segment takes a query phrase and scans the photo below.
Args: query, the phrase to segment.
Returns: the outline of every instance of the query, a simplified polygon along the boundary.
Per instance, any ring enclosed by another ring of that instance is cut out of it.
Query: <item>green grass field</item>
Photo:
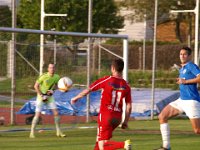
[[[67,138],[56,138],[54,130],[45,130],[42,133],[36,132],[36,139],[29,139],[29,132],[30,126],[10,126],[6,127],[2,126],[0,130],[0,149],[5,150],[92,150],[95,142],[96,132],[96,123],[92,123],[90,124],[81,124],[81,126],[90,126],[95,128],[82,129],[74,128],[67,128],[67,124],[62,124],[62,127],[67,135]],[[113,136],[113,140],[122,141],[126,139],[131,139],[133,142],[133,150],[151,150],[160,146],[161,142],[161,136],[160,136],[158,120],[152,121],[131,121],[129,125],[130,129],[126,130],[121,130],[120,128],[116,129]],[[172,120],[168,123],[170,123],[171,133],[171,144],[173,150],[198,150],[200,146],[200,142],[199,141],[200,137],[194,134],[191,127],[189,120],[185,119],[179,119],[177,120]],[[53,128],[53,125],[39,125],[37,129],[46,128]],[[26,129],[26,131],[9,132],[5,132],[5,130],[13,130],[16,129]],[[72,127],[72,125],[69,126]]]

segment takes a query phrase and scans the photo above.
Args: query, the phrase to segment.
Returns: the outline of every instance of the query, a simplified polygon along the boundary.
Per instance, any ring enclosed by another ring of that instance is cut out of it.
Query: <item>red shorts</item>
[[[98,129],[97,133],[98,141],[105,140],[110,140],[108,139],[112,138],[112,133],[114,129],[120,125],[121,121],[121,117],[122,117],[121,113],[100,113],[98,117]]]

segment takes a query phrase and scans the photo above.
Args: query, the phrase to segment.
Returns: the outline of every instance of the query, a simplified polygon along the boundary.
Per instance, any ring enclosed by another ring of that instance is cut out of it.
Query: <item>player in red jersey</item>
[[[128,120],[129,120],[132,108],[131,94],[131,90],[129,86],[126,81],[122,78],[122,72],[124,67],[124,63],[123,60],[119,59],[115,59],[112,63],[111,68],[112,75],[111,76],[107,76],[99,79],[90,85],[89,89],[86,89],[73,98],[71,100],[72,105],[73,104],[79,99],[91,92],[97,90],[102,89],[101,100],[100,111],[98,117],[98,124],[97,139],[96,144],[94,150],[114,150],[123,148],[127,150],[131,150],[132,148],[130,140],[128,140],[121,142],[113,141],[109,140],[112,138],[112,133],[116,127],[118,127],[122,121],[121,129],[124,129],[128,127]],[[122,122],[123,103],[123,99],[125,100],[126,108],[125,113],[125,117],[123,121],[124,122]]]

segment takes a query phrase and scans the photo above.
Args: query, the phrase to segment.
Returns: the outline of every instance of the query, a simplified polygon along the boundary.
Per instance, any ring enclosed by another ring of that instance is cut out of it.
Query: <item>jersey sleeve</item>
[[[105,82],[110,78],[110,76],[106,76],[106,77],[101,78],[92,83],[89,88],[90,88],[91,91],[95,91],[101,89],[105,86]]]
[[[127,94],[125,98],[125,102],[128,103],[132,103],[131,90],[129,86],[128,85],[128,90]]]
[[[200,71],[199,67],[195,64],[194,63],[191,67],[191,72],[196,76],[200,75]]]
[[[60,79],[60,77],[57,73],[56,76],[55,84],[56,83],[57,84]]]
[[[44,75],[43,73],[41,76],[40,75],[36,81],[37,83],[41,84],[42,83],[45,76]]]

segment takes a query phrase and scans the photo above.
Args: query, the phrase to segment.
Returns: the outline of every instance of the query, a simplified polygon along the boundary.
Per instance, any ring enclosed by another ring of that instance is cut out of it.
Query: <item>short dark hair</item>
[[[186,50],[189,56],[190,55],[192,54],[192,52],[191,48],[190,48],[186,46],[181,49],[182,50]]]
[[[112,65],[116,70],[116,71],[121,73],[123,71],[124,67],[124,61],[121,59],[115,59],[112,61]]]

